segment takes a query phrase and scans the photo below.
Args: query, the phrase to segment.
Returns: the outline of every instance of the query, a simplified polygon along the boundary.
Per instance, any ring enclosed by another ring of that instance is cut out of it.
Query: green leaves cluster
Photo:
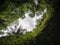
[[[35,26],[38,27],[32,31],[34,32],[31,32],[21,35],[20,34],[11,36],[5,37],[0,38],[0,45],[29,45],[30,43],[31,41],[31,43],[34,42],[35,43],[34,37],[35,38],[40,32],[41,34],[41,32],[44,28],[45,27],[48,20],[50,19],[51,15],[51,10],[52,12],[50,5],[46,3],[45,4],[45,0],[39,0],[39,4],[37,5],[36,6],[33,2],[33,0],[25,0],[24,3],[20,3],[22,2],[18,3],[19,1],[12,0],[14,1],[11,2],[12,1],[8,1],[10,2],[8,6],[8,7],[4,12],[3,10],[0,14],[0,29],[5,29],[7,25],[10,25],[10,23],[19,18],[23,16],[26,11],[28,11],[28,9],[32,11],[30,12],[33,12],[33,14],[37,11],[42,11],[46,8],[47,8],[47,12],[44,17],[39,24],[40,25]],[[17,9],[20,9],[18,11],[20,12],[18,13],[17,14]],[[13,11],[16,13],[11,13]],[[19,4],[18,6],[16,5]],[[29,41],[30,41],[30,42],[29,43]]]

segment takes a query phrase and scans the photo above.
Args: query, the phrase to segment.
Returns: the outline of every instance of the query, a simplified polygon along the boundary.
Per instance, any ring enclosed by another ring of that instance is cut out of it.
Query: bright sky
[[[38,5],[38,0],[34,0],[35,4]]]

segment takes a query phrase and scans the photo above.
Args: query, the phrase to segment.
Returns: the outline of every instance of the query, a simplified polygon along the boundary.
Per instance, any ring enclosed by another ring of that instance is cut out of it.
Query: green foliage
[[[29,43],[31,42],[31,43],[35,43],[35,37],[40,33],[41,33],[42,30],[44,29],[44,27],[46,26],[47,21],[50,19],[51,15],[52,12],[51,12],[52,11],[52,9],[49,4],[45,3],[45,1],[44,0],[39,0],[39,5],[37,5],[37,6],[34,4],[32,0],[26,0],[27,2],[24,2],[22,5],[21,3],[18,3],[19,1],[17,1],[17,3],[16,3],[16,1],[13,1],[12,2],[10,1],[10,3],[9,3],[8,8],[5,11],[3,11],[0,13],[0,29],[5,29],[7,25],[10,25],[11,22],[13,22],[15,20],[23,16],[25,12],[29,9],[30,10],[33,12],[33,14],[37,11],[43,11],[44,9],[47,8],[47,13],[45,14],[44,18],[41,20],[41,22],[36,26],[38,28],[34,29],[32,32],[28,32],[26,34],[20,35],[20,34],[16,34],[12,36],[2,37],[2,38],[0,38],[0,45],[29,45]],[[20,11],[19,11],[20,13],[17,13],[16,10],[19,9]],[[14,9],[15,13],[11,13]],[[20,5],[18,5],[17,7],[16,6],[17,4],[20,4]],[[30,15],[30,16],[34,16],[34,15]],[[4,24],[2,25],[2,24]],[[31,41],[29,42],[29,41]],[[33,44],[32,44],[33,45]]]

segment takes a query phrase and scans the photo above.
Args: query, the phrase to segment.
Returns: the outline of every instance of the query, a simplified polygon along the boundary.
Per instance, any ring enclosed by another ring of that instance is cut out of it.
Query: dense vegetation
[[[30,1],[28,0],[7,0],[9,1],[5,0],[6,1],[2,1],[0,5],[1,5],[0,8],[0,29],[5,29],[9,24],[10,26],[10,22],[11,23],[18,18],[22,17],[27,10],[31,10],[33,12],[33,16],[35,12],[39,10],[41,10],[41,11],[45,9],[47,7],[45,2],[43,1],[41,1],[39,0],[39,4],[38,5],[34,5],[36,4],[31,0]],[[11,12],[15,11],[14,12],[14,13]],[[2,4],[2,2],[3,2],[3,3]],[[1,23],[2,23],[2,24],[1,25]],[[3,26],[3,27],[2,28],[2,26]]]
[[[18,0],[18,1],[17,0],[2,1],[4,3],[3,5],[2,3],[0,4],[0,29],[6,28],[7,25],[9,25],[12,21],[16,20],[18,18],[22,17],[23,14],[24,14],[24,11],[26,11],[29,9],[33,12],[33,15],[35,11],[40,10],[40,11],[43,10],[44,8],[47,8],[47,13],[46,13],[46,16],[42,19],[41,24],[38,25],[36,29],[35,28],[33,32],[27,33],[25,35],[16,34],[12,36],[8,36],[8,37],[2,37],[2,38],[0,38],[0,45],[43,45],[46,44],[46,45],[51,45],[52,44],[55,45],[55,42],[54,42],[55,39],[53,39],[52,37],[54,36],[55,32],[51,34],[51,33],[48,33],[49,31],[48,30],[51,30],[50,32],[53,30],[56,30],[54,29],[55,28],[54,25],[53,25],[54,23],[52,23],[52,28],[50,24],[50,21],[48,22],[48,20],[50,19],[51,16],[53,17],[51,14],[51,13],[53,10],[50,10],[56,6],[53,6],[56,3],[56,0],[55,1],[54,0],[52,1],[52,0],[39,0],[39,5],[36,6],[33,2],[33,0],[20,0],[20,1]],[[21,10],[20,12],[21,12],[21,14],[17,13],[16,11],[15,14],[11,14],[11,12],[12,10],[15,10],[19,8]],[[51,36],[49,37],[48,35],[52,35],[53,34],[53,36],[52,37]],[[59,40],[56,38],[57,41]],[[6,19],[8,19],[7,21]],[[59,43],[57,42],[57,44]],[[30,5],[31,5],[31,8]],[[27,3],[27,2],[29,2]],[[19,5],[19,4],[21,4]],[[52,4],[54,4],[52,5]],[[9,19],[10,18],[10,20]],[[51,21],[51,22],[53,22]],[[46,24],[48,24],[46,25]],[[48,31],[46,32],[46,31]],[[4,9],[5,8],[5,9]],[[54,12],[53,12],[54,13]],[[42,31],[43,30],[43,31]],[[46,35],[47,35],[47,36]],[[46,37],[45,36],[46,36]],[[55,38],[55,37],[54,37]],[[52,39],[51,38],[52,38]]]

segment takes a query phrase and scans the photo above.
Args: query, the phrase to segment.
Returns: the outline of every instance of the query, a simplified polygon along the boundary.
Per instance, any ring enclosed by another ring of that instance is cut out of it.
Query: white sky
[[[38,0],[34,0],[35,4],[38,5]]]

